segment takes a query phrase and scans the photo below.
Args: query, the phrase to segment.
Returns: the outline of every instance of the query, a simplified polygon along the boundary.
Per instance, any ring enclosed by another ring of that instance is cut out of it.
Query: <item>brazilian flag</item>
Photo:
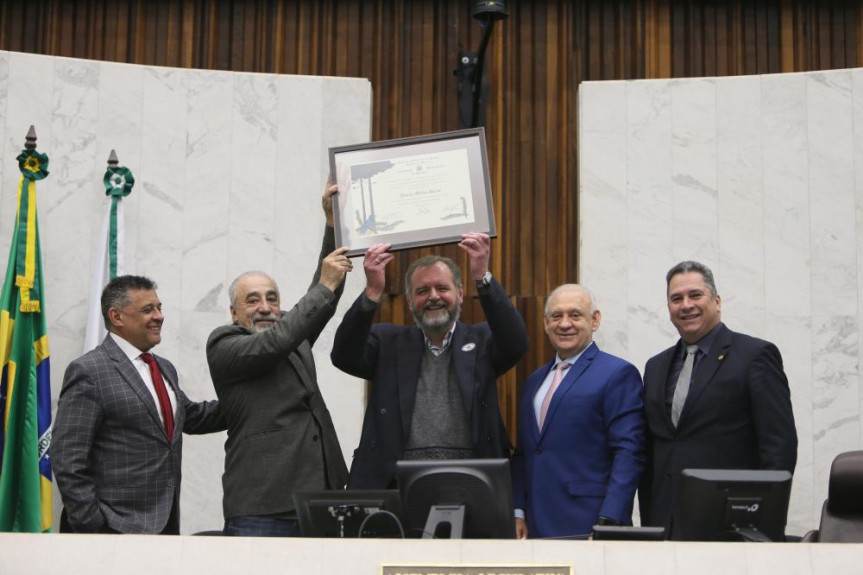
[[[22,175],[18,192],[18,207],[5,279],[0,297],[0,364],[2,371],[0,387],[0,453],[3,462],[0,471],[0,531],[31,532],[49,532],[52,524],[52,475],[49,451],[51,436],[51,400],[49,370],[49,349],[43,302],[43,281],[36,204],[36,181],[47,177],[48,157],[35,151],[35,144],[30,142],[17,159]]]

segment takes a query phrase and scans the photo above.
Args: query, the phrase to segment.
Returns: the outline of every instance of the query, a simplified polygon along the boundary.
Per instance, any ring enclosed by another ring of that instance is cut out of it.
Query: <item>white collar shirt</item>
[[[444,337],[442,344],[440,347],[434,345],[428,337],[423,332],[426,347],[437,357],[444,353],[450,345],[456,325],[455,321],[448,332]]]
[[[148,364],[140,357],[142,352],[133,345],[121,337],[109,332],[109,335],[128,358],[131,362],[138,372],[151,395],[161,420],[164,426],[164,415],[161,410],[158,398]],[[173,412],[176,413],[177,405],[177,399],[172,385],[168,382],[163,373],[163,378]]]
[[[570,364],[563,372],[565,377],[569,370],[578,360],[585,351],[595,344],[591,341],[589,345],[579,353],[573,357],[563,360],[557,355],[556,360],[546,377],[534,396],[534,406],[535,416],[538,422],[542,404],[545,397],[553,381],[555,372],[558,365],[561,361],[565,361]]]

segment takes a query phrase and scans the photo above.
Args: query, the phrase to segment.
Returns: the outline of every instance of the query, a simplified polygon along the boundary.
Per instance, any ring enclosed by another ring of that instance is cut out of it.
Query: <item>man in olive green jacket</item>
[[[317,270],[309,290],[289,312],[281,311],[277,284],[266,273],[255,271],[242,274],[229,287],[233,324],[217,328],[210,336],[207,345],[208,364],[223,413],[228,423],[224,480],[225,535],[290,536],[299,534],[292,494],[296,492],[342,488],[346,482],[347,471],[331,418],[317,384],[312,346],[335,311],[351,261],[344,255],[345,247],[334,251],[334,231],[332,225],[332,197],[338,187],[330,185],[322,197],[327,223]]]

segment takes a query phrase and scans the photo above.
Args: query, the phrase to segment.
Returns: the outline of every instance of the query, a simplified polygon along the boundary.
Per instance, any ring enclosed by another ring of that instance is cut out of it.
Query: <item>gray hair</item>
[[[274,279],[268,273],[258,270],[248,270],[250,271],[243,272],[232,281],[228,288],[228,295],[230,302],[230,306],[235,306],[236,287],[241,280],[254,276],[261,276],[267,278],[275,287],[278,294],[278,286]]]
[[[128,275],[122,275],[112,279],[103,289],[100,300],[101,310],[105,326],[110,332],[111,324],[109,318],[109,309],[119,309],[128,305],[133,301],[129,293],[130,290],[140,290],[149,291],[157,289],[157,284],[152,280],[144,276]]]
[[[448,267],[451,272],[454,284],[458,287],[462,287],[462,276],[460,267],[450,258],[442,256],[432,255],[426,255],[412,262],[405,273],[404,287],[406,296],[410,298],[411,294],[411,282],[412,276],[417,269],[428,267],[438,262],[443,263]]]
[[[670,282],[673,277],[680,274],[694,272],[699,273],[702,277],[704,282],[709,289],[713,298],[717,297],[717,289],[712,271],[705,265],[696,261],[687,260],[679,263],[672,267],[668,272],[666,276],[667,292],[670,286]]]
[[[548,296],[545,301],[544,314],[547,317],[549,313],[550,303],[554,296],[565,291],[578,291],[587,295],[590,303],[590,315],[593,315],[596,310],[598,309],[595,296],[593,294],[588,288],[580,284],[571,284],[563,284],[555,288]]]

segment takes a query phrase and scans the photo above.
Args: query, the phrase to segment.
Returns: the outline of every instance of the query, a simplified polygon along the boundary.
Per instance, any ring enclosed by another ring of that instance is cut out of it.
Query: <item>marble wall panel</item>
[[[37,150],[43,154],[50,151],[45,143],[51,140],[51,113],[53,102],[54,60],[27,54],[16,54],[8,59],[8,73],[6,77],[7,89],[3,143],[4,159],[5,163],[1,213],[4,217],[0,224],[0,249],[7,259],[17,207],[17,196],[20,173],[15,159],[24,148],[25,138],[31,124],[35,126],[37,135]],[[39,191],[46,186],[44,184],[36,187]],[[11,89],[12,85],[21,89]],[[49,152],[49,161],[53,160]]]
[[[780,74],[762,77],[762,115],[761,122],[762,138],[763,186],[765,197],[765,267],[763,272],[765,280],[765,308],[768,313],[791,316],[809,316],[812,311],[810,276],[810,209],[808,177],[809,173],[807,88],[806,76],[802,74]]]
[[[232,157],[231,130],[234,80],[231,75],[207,71],[190,71],[185,77],[187,97],[185,101],[187,125],[182,176],[183,196],[181,251],[182,267],[177,331],[185,336],[179,341],[178,369],[185,382],[186,393],[194,400],[207,400],[216,397],[206,359],[205,343],[213,328],[229,321],[226,278],[227,271]],[[183,491],[183,504],[197,510],[194,531],[219,529],[222,524],[221,479],[226,432],[204,436],[190,436],[185,441]]]
[[[584,253],[590,255],[579,260],[579,281],[593,291],[603,317],[601,326],[595,337],[600,347],[613,353],[619,353],[627,348],[627,243],[626,215],[627,211],[627,177],[625,168],[626,148],[626,117],[619,112],[626,99],[626,82],[617,82],[602,91],[601,102],[591,101],[596,93],[589,89],[579,92],[579,106],[588,106],[597,112],[579,123],[580,139],[587,139],[593,144],[589,147],[580,149],[580,163],[590,168],[582,172],[579,191],[579,209],[595,215],[580,222],[580,237],[590,238],[592,245]]]
[[[277,128],[280,136],[275,165],[277,181],[282,183],[274,198],[278,213],[284,215],[284,221],[274,228],[274,268],[278,276],[282,298],[287,302],[296,302],[308,289],[314,270],[315,259],[320,250],[325,219],[321,204],[321,195],[326,185],[328,166],[326,151],[328,146],[323,129],[324,107],[319,107],[309,110],[302,102],[322,102],[325,79],[320,77],[300,76],[279,81],[277,85],[279,111]],[[301,222],[308,222],[314,233],[299,235],[294,231]],[[303,254],[303,268],[290,269],[298,254]]]
[[[67,358],[60,357],[55,365],[65,366],[71,358],[83,349],[90,349],[85,337],[91,304],[98,307],[100,289],[94,289],[90,282],[99,252],[98,240],[111,206],[110,199],[106,196],[102,177],[93,178],[93,174],[104,173],[112,149],[116,152],[121,166],[130,166],[134,176],[135,168],[140,165],[141,132],[140,125],[141,117],[139,112],[142,106],[144,68],[121,64],[89,63],[98,66],[97,106],[93,123],[92,168],[82,162],[81,167],[89,170],[86,179],[77,191],[74,202],[77,210],[76,226],[87,230],[89,237],[78,242],[77,258],[86,258],[76,270],[74,276],[80,285],[89,285],[86,298],[69,307],[64,318],[79,339],[78,343],[62,351],[71,355]],[[117,267],[120,274],[130,272],[126,252],[135,253],[137,228],[126,226],[125,234],[120,234]],[[137,211],[140,187],[118,203],[118,217],[125,222],[125,213],[129,207]],[[58,67],[67,61],[73,63],[80,61],[57,58]],[[67,293],[81,294],[80,287]],[[98,220],[91,216],[95,213],[103,214]]]
[[[37,142],[42,152],[50,150],[50,178],[37,183],[43,270],[46,278],[51,278],[50,290],[65,294],[77,294],[78,298],[48,299],[45,306],[47,320],[54,328],[49,331],[52,363],[55,370],[61,369],[80,354],[89,284],[89,276],[80,272],[90,266],[90,249],[62,250],[61,246],[91,246],[94,229],[100,226],[100,221],[79,217],[91,208],[102,214],[95,206],[101,186],[91,180],[96,150],[96,122],[99,98],[100,71],[98,63],[68,59],[57,59],[55,64],[52,100],[50,140]],[[50,141],[50,148],[42,147]]]
[[[134,168],[140,165],[142,141],[142,127],[144,100],[144,81],[148,72],[146,67],[110,62],[99,62],[100,76],[97,122],[97,142],[96,171],[107,165],[107,160],[112,149],[116,151],[120,164],[129,166],[134,175]],[[101,137],[103,133],[110,137]],[[137,195],[134,190],[131,195]]]
[[[240,74],[235,76],[232,115],[232,155],[235,164],[231,174],[231,185],[229,210],[228,275],[232,278],[238,274],[251,269],[272,269],[273,257],[273,238],[272,233],[275,220],[275,145],[277,138],[277,98],[275,80],[270,76],[254,74]]]
[[[132,222],[137,232],[136,251],[127,250],[127,257],[138,273],[151,277],[157,282],[166,320],[162,334],[161,353],[167,357],[178,358],[183,331],[180,310],[183,263],[182,253],[183,215],[185,198],[184,179],[186,154],[187,110],[186,71],[156,67],[146,70],[143,83],[142,134],[141,162],[136,187],[139,202],[135,214],[130,203],[126,212],[127,222]]]
[[[853,109],[854,164],[855,198],[856,265],[858,270],[863,269],[863,96],[863,69],[854,69],[852,73]],[[863,289],[857,289],[857,317],[858,325],[863,325]],[[863,338],[858,338],[858,365],[857,382],[858,388],[863,386],[863,375],[859,368],[860,359],[863,358]],[[863,445],[863,426],[860,427],[861,436],[858,440],[858,445]],[[863,394],[861,394],[859,410],[863,413]]]
[[[812,73],[807,75],[807,92],[811,250],[812,292],[813,314],[850,315],[857,313],[857,286],[853,149],[851,73],[847,70]],[[830,310],[821,308],[824,302],[829,302]]]
[[[628,349],[622,355],[641,369],[649,357],[656,353],[656,345],[672,345],[676,333],[667,321],[665,274],[673,259],[673,239],[671,222],[673,217],[672,189],[673,179],[671,85],[671,81],[647,81],[643,82],[628,82],[625,116],[627,120],[627,153],[625,170],[627,174],[627,222],[629,243],[627,247]],[[582,213],[581,220],[594,216]],[[628,153],[632,149],[640,150],[638,154]],[[590,84],[584,83],[582,90]]]
[[[699,260],[713,267],[717,264],[717,250],[718,228],[715,216],[717,209],[717,153],[716,96],[715,81],[711,79],[676,80],[671,83],[672,105],[671,115],[672,121],[671,145],[672,149],[672,211],[673,257],[666,267],[670,267],[679,261],[691,259]]]
[[[798,433],[798,457],[792,489],[789,517],[789,524],[797,526],[800,533],[809,529],[813,520],[813,503],[817,501],[819,506],[826,496],[826,483],[819,483],[816,491],[814,467],[815,455],[814,451],[815,435],[813,428],[813,379],[814,359],[812,321],[811,317],[801,317],[766,315],[764,331],[758,333],[759,337],[774,343],[782,354],[784,368],[789,384],[796,428]]]
[[[182,497],[183,513],[183,532],[194,533],[200,531],[221,529],[223,524],[221,476],[224,470],[224,444],[227,438],[226,432],[204,435],[188,435],[184,438]],[[227,312],[197,311],[182,310],[182,326],[175,326],[175,330],[183,334],[180,344],[180,355],[173,356],[185,392],[192,401],[212,400],[216,397],[207,365],[205,347],[208,336],[216,326],[227,323]],[[227,301],[226,296],[222,292],[220,301]],[[193,279],[184,275],[185,282]],[[186,509],[194,510],[191,515]],[[215,255],[209,252],[205,257]]]
[[[207,313],[220,312],[227,314],[228,302],[226,292],[229,233],[229,221],[226,216],[229,212],[231,187],[232,151],[231,111],[233,100],[233,80],[230,76],[208,71],[192,71],[187,76],[188,97],[187,104],[188,129],[185,153],[183,231],[183,268],[186,281],[182,284],[181,307],[183,314],[197,312]]]
[[[717,273],[721,273],[722,285],[735,285],[734,291],[720,290],[726,319],[743,331],[760,334],[764,328],[764,278],[760,272],[764,269],[764,195],[762,186],[761,137],[760,123],[761,111],[761,93],[759,77],[751,76],[728,79],[716,84],[717,159],[716,164],[717,189],[718,259]]]
[[[851,71],[847,70],[807,74],[811,263],[811,279],[813,318],[813,452],[814,486],[821,494],[829,476],[829,467],[836,454],[856,445],[860,434],[860,398],[858,372],[859,328],[857,321],[858,302],[856,218],[853,153],[853,100]],[[812,503],[814,512],[821,512],[817,497]]]
[[[112,149],[117,154],[119,165],[129,168],[135,178],[141,178],[141,157],[143,144],[142,129],[144,102],[144,83],[148,72],[145,67],[103,62],[100,66],[99,107],[96,123],[96,155],[94,159],[94,172],[97,176],[92,201],[88,193],[88,204],[95,202],[87,213],[97,210],[106,210],[110,200],[104,195],[102,179]],[[136,259],[139,229],[137,225],[126,225],[123,240],[124,249],[118,269],[122,273],[147,273],[138,269]],[[122,200],[124,215],[138,213],[146,179],[138,179],[129,196]],[[93,225],[90,244],[91,258],[97,257],[99,226]],[[83,335],[85,327],[82,321],[81,331]]]
[[[858,382],[858,368],[859,328],[856,316],[826,316],[818,315],[812,317],[812,351],[813,355],[812,376],[813,414],[812,412],[814,489],[825,497],[830,466],[834,457],[840,452],[859,448],[860,422],[860,392]],[[820,513],[820,497],[812,501],[813,511]]]
[[[603,247],[609,229],[584,225],[597,217],[624,227],[627,259],[628,342],[624,356],[642,368],[645,360],[678,338],[664,310],[664,272],[683,257],[702,260],[714,269],[723,303],[723,319],[733,328],[774,341],[783,353],[799,437],[798,459],[789,514],[789,533],[802,533],[817,525],[826,491],[830,464],[837,453],[861,447],[861,359],[863,346],[859,335],[863,294],[858,279],[863,269],[863,184],[863,123],[863,70],[840,71],[733,78],[713,78],[626,82],[626,102],[617,105],[626,122],[627,211],[623,217],[609,218],[594,200],[582,203],[580,259],[595,265],[605,262]],[[583,83],[580,123],[613,114],[620,83]],[[605,161],[583,151],[603,144],[605,135],[584,129],[579,140],[581,185],[597,170],[610,170]],[[617,272],[616,261],[591,274]]]
[[[371,139],[371,125],[366,129],[353,122],[345,122],[342,118],[353,118],[364,117],[371,114],[371,101],[366,94],[369,87],[356,82],[346,82],[347,78],[327,78],[327,82],[322,92],[321,105],[324,112],[322,116],[323,127],[322,132],[329,141],[327,145],[334,146],[347,145]]]
[[[46,304],[52,355],[52,391],[56,402],[66,364],[81,352],[89,286],[98,235],[107,206],[102,180],[111,148],[137,179],[132,194],[124,200],[126,272],[149,275],[158,282],[166,319],[162,342],[156,351],[175,361],[184,391],[195,401],[215,397],[206,362],[205,342],[212,329],[229,321],[226,283],[240,271],[253,267],[272,271],[296,298],[307,288],[315,267],[324,221],[319,202],[327,172],[327,146],[368,141],[370,132],[371,89],[366,79],[317,78],[186,70],[76,60],[0,52],[0,150],[5,154],[0,166],[0,247],[7,254],[15,214],[18,172],[14,159],[21,150],[29,124],[36,124],[40,151],[50,154],[51,176],[39,184],[39,211],[46,278]],[[221,492],[225,433],[186,438],[184,452],[183,533],[222,527]],[[332,333],[320,338],[315,355],[332,393],[325,392],[346,456],[357,446],[362,418],[362,383],[331,368],[328,356]],[[342,305],[328,328],[334,331],[345,308],[365,285],[361,270],[351,278]],[[60,500],[56,493],[55,515],[59,518]]]
[[[765,266],[763,270],[766,315],[765,338],[776,343],[782,353],[790,388],[798,437],[798,459],[788,520],[804,531],[814,522],[813,507],[823,501],[826,483],[815,484],[813,411],[812,290],[809,175],[809,157],[807,79],[803,73],[761,76],[762,102],[761,120],[764,203],[764,234]]]
[[[492,567],[505,565],[526,566],[564,565],[579,575],[613,575],[682,573],[752,575],[776,572],[791,575],[827,575],[858,572],[863,552],[859,545],[802,544],[794,545],[768,545],[700,543],[673,543],[558,541],[529,541],[517,544],[504,541],[343,540],[304,538],[289,539],[193,537],[162,539],[144,536],[108,537],[101,535],[86,537],[52,537],[2,534],[0,541],[4,547],[0,568],[11,574],[34,572],[56,575],[68,572],[84,572],[94,575],[115,574],[146,575],[156,569],[165,575],[175,575],[196,572],[218,575],[257,573],[277,571],[286,575],[316,575],[340,572],[351,574],[381,572],[381,565],[422,566],[439,565]]]

